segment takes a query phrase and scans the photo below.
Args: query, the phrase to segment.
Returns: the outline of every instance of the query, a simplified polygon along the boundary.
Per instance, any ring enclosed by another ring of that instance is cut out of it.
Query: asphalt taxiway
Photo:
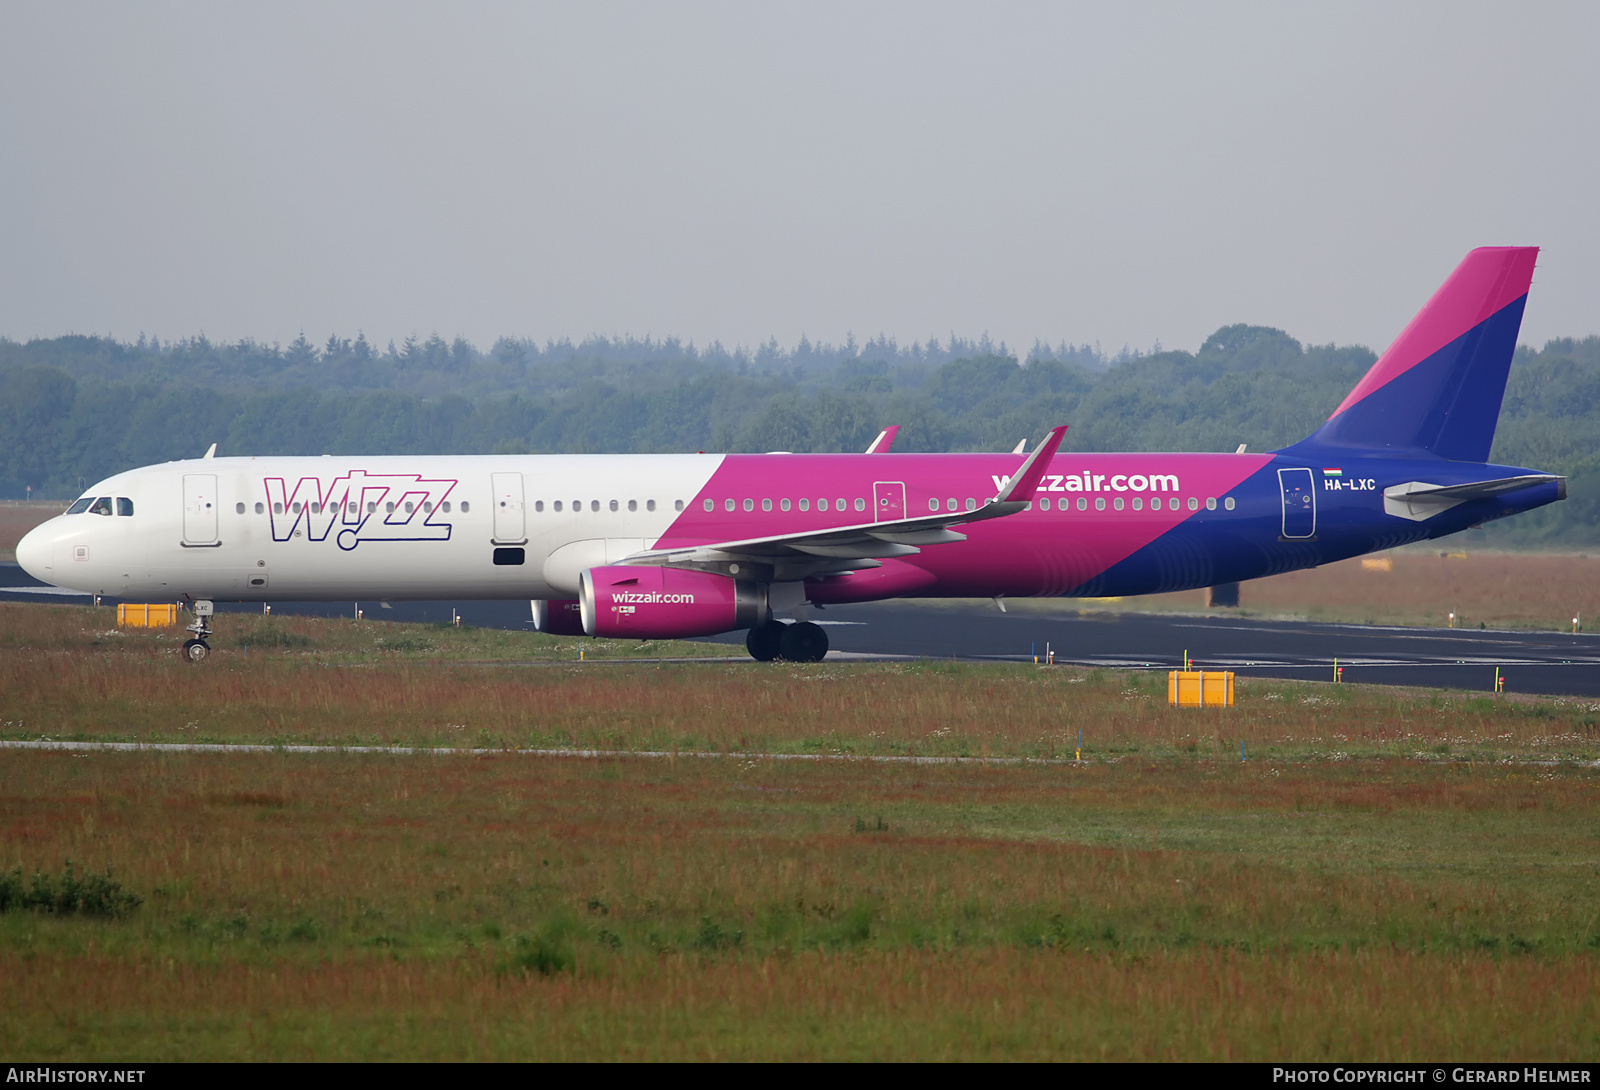
[[[1382,627],[1240,617],[1220,610],[1204,614],[1125,613],[1077,609],[1069,599],[1057,610],[1012,609],[1002,614],[994,605],[917,604],[901,601],[830,607],[812,616],[827,628],[832,650],[842,657],[894,657],[1027,662],[1034,660],[1092,667],[1171,670],[1188,661],[1200,668],[1233,670],[1242,675],[1332,681],[1338,668],[1342,681],[1492,691],[1497,668],[1508,692],[1600,698],[1600,635],[1532,631]],[[449,624],[456,615],[466,624],[531,631],[531,611],[527,601],[469,602],[356,602],[273,603],[273,613],[353,617],[357,607],[370,619]],[[90,597],[44,587],[13,564],[0,564],[0,600],[86,602]],[[259,604],[217,602],[219,635],[226,639],[227,613],[262,611]],[[716,641],[742,646],[742,634],[731,634]]]

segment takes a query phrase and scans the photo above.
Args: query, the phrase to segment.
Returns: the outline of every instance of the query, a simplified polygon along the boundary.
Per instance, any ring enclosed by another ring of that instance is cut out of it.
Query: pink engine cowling
[[[581,573],[579,602],[584,630],[588,635],[615,638],[678,638],[717,634],[753,626],[761,621],[763,596],[759,587],[716,573],[651,566],[617,566],[592,568]]]
[[[548,634],[580,636],[584,634],[580,603],[576,600],[533,600],[531,604],[534,627],[537,631]]]

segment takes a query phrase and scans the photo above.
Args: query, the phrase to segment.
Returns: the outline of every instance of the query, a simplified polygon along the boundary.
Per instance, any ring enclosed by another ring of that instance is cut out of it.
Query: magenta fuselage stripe
[[[1057,453],[1042,478],[1032,510],[959,528],[968,541],[928,547],[901,562],[926,570],[938,580],[929,594],[1058,594],[1086,582],[1205,509],[1208,498],[1222,502],[1233,489],[1272,460],[1272,455]],[[940,511],[983,504],[1024,461],[1021,456],[988,454],[902,455],[727,455],[699,494],[654,547],[680,548],[871,522],[874,485],[890,479],[904,484],[907,517],[931,514],[930,500],[937,500]],[[1132,499],[1139,498],[1143,511],[1132,510]],[[1197,500],[1199,512],[1189,510],[1189,499]],[[1081,496],[1089,510],[1076,510]],[[798,509],[803,497],[810,511]]]

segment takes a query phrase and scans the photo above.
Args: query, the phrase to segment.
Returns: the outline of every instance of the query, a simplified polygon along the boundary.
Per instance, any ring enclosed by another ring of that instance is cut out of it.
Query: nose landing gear
[[[207,639],[212,636],[211,618],[214,612],[213,602],[209,600],[195,600],[192,605],[192,611],[196,620],[185,629],[196,635],[182,645],[181,654],[186,661],[197,664],[205,661],[211,651]]]

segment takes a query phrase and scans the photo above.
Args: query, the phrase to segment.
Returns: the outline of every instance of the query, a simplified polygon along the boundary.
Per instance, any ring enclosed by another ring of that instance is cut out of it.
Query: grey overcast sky
[[[0,333],[18,339],[74,332],[276,341],[365,331],[376,343],[434,331],[487,346],[498,336],[668,335],[752,346],[760,342],[990,334],[1024,350],[1035,340],[1194,348],[1216,327],[1236,320],[1278,326],[1305,341],[1386,345],[1467,250],[1476,245],[1543,245],[1522,340],[1599,333],[1600,267],[1600,3],[792,3],[27,3],[0,3]]]

